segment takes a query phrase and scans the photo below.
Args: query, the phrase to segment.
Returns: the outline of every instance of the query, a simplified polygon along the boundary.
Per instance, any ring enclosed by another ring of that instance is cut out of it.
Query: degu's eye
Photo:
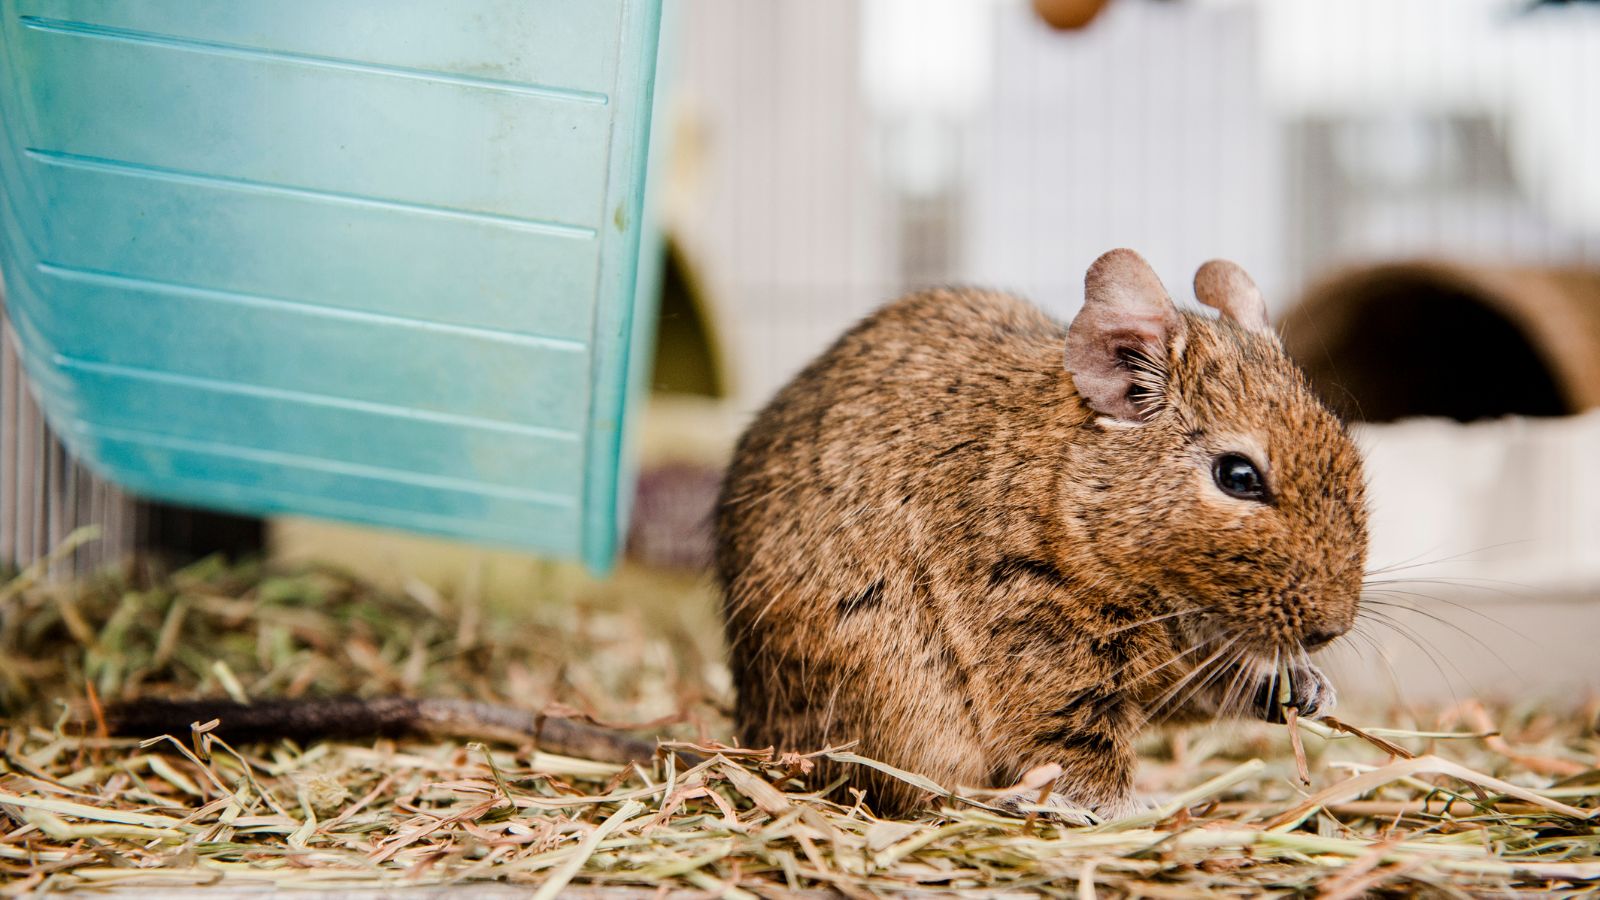
[[[1256,465],[1245,456],[1229,453],[1216,457],[1213,466],[1213,475],[1216,485],[1225,493],[1235,498],[1265,502],[1267,498],[1267,488],[1265,480]]]

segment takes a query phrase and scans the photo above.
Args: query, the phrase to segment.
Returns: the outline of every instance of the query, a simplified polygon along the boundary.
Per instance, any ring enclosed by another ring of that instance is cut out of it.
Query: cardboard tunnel
[[[1353,421],[1386,422],[1415,417],[1443,417],[1465,422],[1512,415],[1547,416],[1574,414],[1600,405],[1600,270],[1491,267],[1439,262],[1402,262],[1347,269],[1313,286],[1280,323],[1285,346],[1327,401]]]

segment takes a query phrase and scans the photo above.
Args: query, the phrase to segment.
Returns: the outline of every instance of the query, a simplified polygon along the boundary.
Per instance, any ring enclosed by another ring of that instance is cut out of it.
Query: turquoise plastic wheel
[[[645,193],[660,0],[289,0],[249,4],[191,0],[0,0],[0,268],[26,368],[47,418],[71,450],[98,474],[145,496],[252,513],[317,515],[534,549],[608,568],[615,554],[630,478],[623,465],[629,406],[638,395],[653,316],[656,233],[646,223]]]

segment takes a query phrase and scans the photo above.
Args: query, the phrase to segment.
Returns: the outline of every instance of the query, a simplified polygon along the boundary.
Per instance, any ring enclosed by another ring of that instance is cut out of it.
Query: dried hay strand
[[[24,573],[0,589],[0,828],[0,877],[8,894],[39,890],[273,885],[281,889],[520,884],[544,899],[576,886],[633,896],[641,887],[737,898],[820,895],[1233,896],[1271,892],[1339,898],[1379,893],[1579,893],[1600,883],[1600,747],[1589,710],[1453,708],[1427,727],[1361,728],[1331,717],[1282,725],[1152,734],[1140,785],[1163,800],[1124,820],[1081,825],[994,809],[984,793],[936,783],[837,747],[784,755],[721,744],[727,683],[703,604],[685,603],[679,620],[649,622],[611,588],[586,586],[512,612],[409,584],[388,590],[327,568],[282,569],[208,561],[169,575],[122,575],[57,586]],[[460,697],[504,703],[606,723],[633,722],[667,738],[653,766],[623,766],[544,753],[536,747],[420,738],[231,746],[202,722],[188,732],[140,742],[93,733],[102,704],[141,695],[317,696],[349,693]],[[810,790],[799,779],[823,756],[843,765],[872,766],[933,796],[928,813],[904,821],[878,818],[863,799]],[[702,761],[688,766],[673,751],[692,748]],[[82,709],[89,735],[69,726]]]

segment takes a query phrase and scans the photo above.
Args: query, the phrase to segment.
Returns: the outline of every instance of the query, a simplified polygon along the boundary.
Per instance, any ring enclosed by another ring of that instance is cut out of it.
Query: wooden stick
[[[648,763],[657,755],[657,742],[551,715],[489,703],[449,699],[331,697],[321,698],[255,700],[247,706],[228,699],[167,700],[147,699],[112,705],[105,710],[105,721],[112,734],[143,738],[188,732],[192,722],[221,720],[214,733],[234,743],[244,743],[290,739],[304,743],[318,740],[420,734],[517,744],[531,742],[545,752],[605,762]],[[691,765],[700,762],[699,756],[683,750],[674,750]]]

